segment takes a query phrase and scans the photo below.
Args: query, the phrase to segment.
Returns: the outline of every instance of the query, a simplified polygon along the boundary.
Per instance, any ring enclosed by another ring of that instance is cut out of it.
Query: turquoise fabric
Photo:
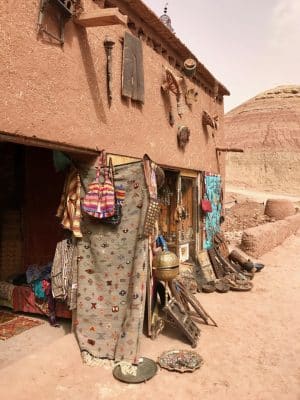
[[[206,213],[205,220],[205,230],[204,249],[208,250],[213,247],[213,239],[214,235],[220,231],[220,219],[222,207],[221,200],[221,175],[205,175],[205,197],[211,202],[212,206],[212,212]]]
[[[43,300],[47,299],[46,298],[46,295],[44,290],[42,286],[42,281],[40,280],[34,280],[36,281],[32,282],[33,290],[36,298]]]

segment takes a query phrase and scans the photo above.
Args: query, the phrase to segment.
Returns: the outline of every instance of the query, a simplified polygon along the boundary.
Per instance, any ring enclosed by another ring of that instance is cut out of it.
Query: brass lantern
[[[157,255],[155,274],[155,275],[159,280],[164,281],[169,281],[175,278],[179,273],[179,260],[175,253],[174,253],[170,251],[166,250],[161,253],[162,254]]]

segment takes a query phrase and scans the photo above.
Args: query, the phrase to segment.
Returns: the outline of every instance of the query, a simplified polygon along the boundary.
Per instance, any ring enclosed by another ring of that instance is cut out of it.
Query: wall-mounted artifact
[[[40,0],[40,4],[37,27],[38,25],[38,34],[42,35],[43,34],[47,35],[51,39],[55,40],[57,42],[62,45],[64,44],[64,27],[67,20],[75,13],[78,0]],[[54,13],[57,19],[58,23],[58,27],[59,35],[55,32],[51,31],[51,33],[47,28],[47,21],[45,24],[45,19],[49,13]]]
[[[162,89],[165,91],[170,91],[177,96],[180,94],[180,89],[179,84],[182,78],[181,77],[177,77],[172,71],[167,68],[165,70],[166,77],[165,75],[165,80],[162,85]]]
[[[191,88],[187,90],[185,96],[186,103],[188,106],[192,106],[192,104],[197,102],[198,100],[199,93],[198,92],[195,88]]]
[[[177,110],[178,114],[181,118],[184,112],[184,101],[183,90],[181,86],[183,82],[183,78],[181,75],[180,77],[175,75],[170,69],[166,68],[165,69],[165,76],[163,84],[162,83],[161,88],[164,92],[168,91],[172,93],[176,96],[177,106]]]
[[[144,103],[144,81],[143,58],[142,45],[141,40],[132,35],[125,31],[123,53],[122,82],[122,95],[131,99],[139,102]]]
[[[177,139],[179,148],[183,150],[185,149],[185,147],[189,141],[190,134],[190,130],[188,127],[184,126],[179,126],[177,134]]]
[[[197,65],[196,60],[192,59],[193,58],[189,58],[184,61],[184,72],[186,76],[190,77],[194,76],[194,75],[196,71],[196,67]]]
[[[115,42],[111,39],[110,38],[106,37],[104,42],[105,52],[106,50],[107,64],[107,93],[109,105],[111,105],[112,97],[112,50],[114,46]]]
[[[208,112],[204,111],[203,110],[202,119],[202,124],[205,126],[209,125],[210,126],[214,129],[217,130],[218,128],[218,119],[219,119],[218,115],[212,117]]]
[[[181,204],[178,204],[176,207],[176,209],[174,215],[174,221],[177,223],[181,222],[187,218],[187,215],[185,207]]]
[[[189,243],[186,243],[179,246],[179,254],[180,262],[184,262],[188,260],[189,258]]]

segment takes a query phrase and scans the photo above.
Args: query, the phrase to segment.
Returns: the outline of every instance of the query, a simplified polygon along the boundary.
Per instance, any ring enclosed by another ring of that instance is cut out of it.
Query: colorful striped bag
[[[97,171],[95,180],[88,186],[88,190],[84,198],[82,207],[85,212],[90,215],[96,218],[101,219],[112,217],[115,213],[115,193],[114,186],[112,180],[112,166],[107,166],[106,158],[106,154],[103,150],[99,157]]]
[[[115,214],[111,217],[106,218],[101,220],[104,223],[109,223],[107,224],[117,225],[121,223],[122,215],[122,206],[124,202],[125,198],[125,191],[123,185],[115,185],[115,184],[114,180],[112,180],[115,190]],[[114,171],[111,160],[110,158],[110,168],[112,172],[112,178],[114,175]]]

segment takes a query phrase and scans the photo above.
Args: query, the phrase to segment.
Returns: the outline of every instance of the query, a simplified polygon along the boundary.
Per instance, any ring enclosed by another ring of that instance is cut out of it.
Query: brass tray
[[[171,350],[163,353],[159,356],[158,360],[158,364],[163,368],[167,369],[171,371],[186,372],[193,372],[197,369],[200,368],[203,363],[203,359],[198,353],[194,351],[184,350]]]
[[[113,372],[113,376],[117,379],[123,382],[128,383],[141,383],[146,381],[152,378],[156,373],[158,368],[156,362],[148,358],[144,357],[143,357],[141,362],[137,365],[137,373],[135,376],[130,374],[124,374],[122,373],[120,365],[118,365],[114,368]]]

